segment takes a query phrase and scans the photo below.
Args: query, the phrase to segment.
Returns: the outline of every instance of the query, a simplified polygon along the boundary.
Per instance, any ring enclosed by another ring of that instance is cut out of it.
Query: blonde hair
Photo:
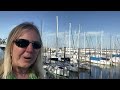
[[[37,33],[39,37],[40,43],[41,41],[42,46],[39,52],[36,60],[34,64],[31,66],[32,70],[34,70],[36,74],[37,74],[40,79],[43,79],[44,77],[43,63],[42,58],[43,54],[42,56],[43,52],[42,54],[43,50],[43,46],[40,34],[38,28],[34,25],[32,25],[34,24],[29,22],[25,22],[21,24],[20,24],[14,28],[13,29],[10,33],[8,37],[7,44],[5,50],[4,57],[4,61],[2,66],[3,68],[1,69],[4,69],[0,71],[2,72],[3,70],[3,73],[2,78],[5,79],[6,79],[7,75],[11,72],[12,72],[12,62],[11,58],[12,60],[11,56],[11,52],[13,44],[13,41],[19,37],[23,32],[24,31],[27,29],[28,30],[34,30],[36,33],[37,31]]]

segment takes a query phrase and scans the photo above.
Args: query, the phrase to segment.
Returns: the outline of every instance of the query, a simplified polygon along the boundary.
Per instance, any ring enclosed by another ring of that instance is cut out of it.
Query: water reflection
[[[120,79],[120,65],[116,66],[112,66],[106,67],[107,66],[102,67],[93,65],[91,65],[91,69],[87,71],[82,72],[84,71],[80,71],[80,73],[78,73],[70,72],[70,77],[68,78],[73,79],[78,79],[78,75],[79,75],[79,79]]]
[[[4,54],[3,50],[0,49],[0,60],[4,58],[3,57]]]

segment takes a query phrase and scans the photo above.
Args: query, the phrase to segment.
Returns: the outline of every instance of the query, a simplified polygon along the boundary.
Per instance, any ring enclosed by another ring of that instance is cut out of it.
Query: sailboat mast
[[[69,54],[70,54],[71,42],[70,37],[71,39],[71,23],[69,23]]]
[[[86,36],[85,38],[86,33],[84,31],[84,51],[86,47],[86,46],[85,39],[86,41]]]
[[[78,36],[78,48],[80,48],[80,25],[79,23],[79,27]]]
[[[101,55],[100,55],[102,58],[102,41],[103,31],[101,31]]]
[[[58,50],[58,16],[56,16],[56,56],[57,58]]]
[[[43,27],[43,21],[41,21],[41,37],[42,39]]]
[[[96,34],[96,41],[95,52],[95,57],[97,55],[98,49],[97,51],[98,47],[98,34]]]

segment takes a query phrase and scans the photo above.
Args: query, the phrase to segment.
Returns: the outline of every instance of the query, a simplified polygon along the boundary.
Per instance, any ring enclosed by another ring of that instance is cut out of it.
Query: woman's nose
[[[31,42],[26,49],[26,51],[30,53],[33,52],[34,49]]]

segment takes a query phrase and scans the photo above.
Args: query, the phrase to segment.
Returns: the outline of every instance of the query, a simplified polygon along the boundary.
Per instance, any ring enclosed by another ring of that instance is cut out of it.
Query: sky
[[[71,23],[71,27],[73,31],[78,31],[79,23],[81,27],[81,29],[80,27],[81,32],[94,32],[103,31],[105,33],[118,34],[119,36],[120,30],[120,11],[0,11],[0,38],[7,38],[10,32],[13,28],[14,27],[19,24],[26,21],[31,22],[33,22],[40,30],[41,28],[41,22],[43,22],[43,32],[51,33],[55,33],[56,31],[56,16],[58,16],[58,18],[59,32],[63,32],[67,31],[68,33],[69,27],[69,23]]]

